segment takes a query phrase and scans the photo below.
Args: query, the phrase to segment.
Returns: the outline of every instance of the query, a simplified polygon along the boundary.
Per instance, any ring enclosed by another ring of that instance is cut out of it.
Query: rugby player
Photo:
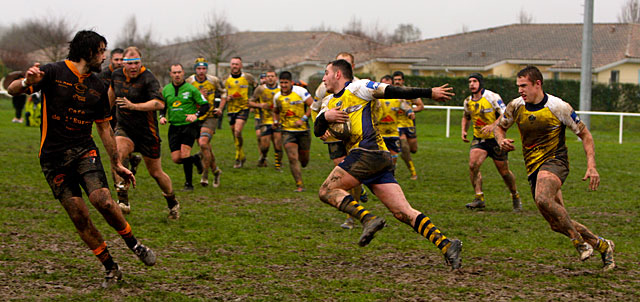
[[[380,99],[377,106],[378,110],[378,128],[387,148],[390,153],[395,168],[398,155],[401,150],[399,141],[398,120],[401,113],[411,119],[415,118],[415,114],[412,109],[410,104],[406,100],[400,99]],[[381,83],[392,85],[392,78],[390,75],[386,75],[381,78]]]
[[[132,152],[138,152],[142,155],[149,174],[153,177],[163,193],[169,209],[169,218],[175,217],[175,212],[179,207],[173,189],[171,179],[162,169],[160,155],[160,141],[157,117],[155,111],[165,109],[160,89],[160,84],[152,73],[143,66],[141,59],[142,55],[139,49],[133,46],[125,49],[123,54],[124,68],[113,71],[112,80],[112,85],[109,90],[110,101],[117,106],[117,115],[118,123],[115,132],[119,155],[121,160],[128,158]],[[128,195],[128,185],[121,182],[120,178],[116,176],[116,188],[118,195],[118,203],[124,214],[130,213],[130,207]]]
[[[121,235],[126,244],[138,257],[143,263],[150,266],[155,264],[156,257],[153,251],[140,243],[133,234],[130,226],[111,197],[107,180],[101,161],[98,148],[92,138],[92,123],[96,123],[98,133],[109,156],[112,168],[125,182],[135,184],[135,178],[131,172],[122,165],[118,157],[116,143],[110,123],[110,105],[106,88],[102,81],[92,72],[97,72],[105,58],[106,38],[92,31],[78,31],[69,44],[69,51],[67,60],[41,66],[38,62],[29,68],[24,79],[13,81],[7,91],[13,95],[41,91],[43,102],[43,116],[39,157],[42,170],[55,198],[58,199],[73,222],[81,238],[97,257],[106,269],[106,276],[101,286],[108,287],[122,279],[122,273],[118,265],[113,259],[101,234],[90,219],[87,206],[82,197],[82,188],[86,193],[91,203],[111,226]]]
[[[104,82],[107,88],[111,86],[111,80],[112,74],[115,70],[123,67],[123,54],[124,50],[121,48],[114,48],[110,53],[110,61],[109,65],[102,69],[102,70],[98,75]],[[137,173],[137,168],[142,159],[141,155],[134,154],[132,153],[128,159],[128,165],[126,160],[123,164],[128,168],[129,168],[134,175]],[[112,118],[110,121],[111,125],[115,132],[117,123],[116,114],[116,108],[114,105],[111,109],[111,114]],[[130,165],[130,167],[126,166]]]
[[[309,161],[309,155],[311,140],[308,122],[311,114],[310,109],[313,99],[308,91],[302,87],[293,85],[292,74],[287,71],[282,71],[279,76],[280,92],[276,93],[274,97],[274,124],[282,124],[282,142],[288,156],[290,169],[294,179],[296,186],[295,192],[304,192],[304,187],[302,179],[301,167],[306,167]]]
[[[209,184],[208,180],[209,168],[213,172],[214,180],[212,186],[218,188],[222,172],[216,164],[215,156],[213,152],[210,144],[218,124],[218,118],[221,117],[223,107],[215,107],[215,98],[216,92],[222,92],[223,90],[220,81],[217,77],[208,74],[208,61],[204,58],[197,58],[194,65],[195,73],[186,79],[186,81],[200,90],[201,94],[205,97],[209,104],[209,110],[205,115],[198,117],[201,123],[200,134],[198,142],[202,156],[202,166],[203,168],[200,182],[201,186],[205,187]]]
[[[242,72],[242,59],[236,56],[230,59],[230,73],[223,81],[224,87],[226,91],[222,94],[220,108],[227,106],[227,112],[229,119],[230,128],[234,137],[235,150],[235,159],[234,168],[241,168],[246,160],[246,157],[243,148],[243,142],[242,131],[249,115],[249,106],[248,102],[249,94],[249,89],[256,86],[256,82],[254,78],[251,74]]]
[[[336,166],[343,161],[347,154],[347,151],[343,142],[335,138],[327,131],[320,139],[324,141],[328,148],[330,158]],[[326,87],[324,83],[321,83],[315,91],[316,98],[311,107],[312,111],[312,115],[315,123],[315,117],[327,104],[323,102],[327,93]],[[355,188],[350,192],[356,201],[367,202],[368,200],[368,194],[362,185],[358,188]],[[341,52],[336,55],[336,60],[342,59],[350,63],[353,69],[355,65],[354,57],[351,53],[345,52]],[[353,229],[355,226],[354,218],[347,214],[347,219],[339,226],[344,229]],[[353,80],[358,80],[355,76]]]
[[[587,227],[572,219],[565,208],[561,188],[569,172],[568,151],[565,142],[565,129],[569,128],[581,139],[587,160],[587,169],[582,181],[589,179],[589,189],[596,190],[600,182],[600,177],[596,169],[594,140],[590,132],[569,104],[558,98],[543,91],[543,76],[536,66],[528,66],[518,72],[516,82],[520,97],[510,102],[494,130],[496,140],[503,151],[511,151],[515,149],[514,140],[506,138],[506,130],[516,123],[521,134],[523,154],[532,194],[537,207],[552,229],[570,238],[582,261],[586,260],[592,255],[594,248],[602,254],[603,270],[607,271],[615,268],[613,241],[601,237],[590,231]]]
[[[482,176],[480,171],[480,167],[487,157],[491,157],[500,175],[511,193],[512,203],[512,207],[514,211],[520,211],[522,207],[520,197],[516,187],[515,177],[508,167],[508,152],[502,151],[496,141],[493,132],[506,106],[498,94],[484,88],[483,81],[483,76],[479,73],[473,73],[468,76],[469,88],[472,94],[464,100],[464,112],[461,122],[461,136],[463,141],[468,143],[467,132],[470,124],[473,124],[473,139],[471,143],[469,154],[469,167],[471,184],[475,191],[475,196],[474,200],[465,206],[470,209],[485,208],[485,201],[482,186]]]
[[[453,95],[452,88],[445,85],[429,89],[392,86],[367,80],[360,80],[352,82],[353,78],[351,64],[344,60],[334,60],[327,65],[323,79],[328,93],[327,100],[328,106],[318,114],[314,128],[314,134],[320,138],[332,126],[350,123],[350,131],[337,132],[344,136],[343,141],[348,151],[346,158],[333,170],[319,189],[319,196],[322,201],[350,215],[358,218],[363,224],[363,231],[358,242],[360,246],[366,246],[373,238],[375,233],[386,225],[384,218],[375,216],[359,204],[347,190],[363,184],[368,185],[373,192],[398,220],[414,228],[416,232],[429,239],[442,252],[448,265],[457,270],[461,265],[460,253],[462,248],[462,241],[448,239],[424,214],[412,208],[405,197],[393,174],[393,162],[374,121],[374,113],[372,109],[372,100],[400,98],[405,99],[413,99],[417,97],[430,97],[436,100],[447,100]]]
[[[203,96],[198,89],[184,80],[184,75],[183,66],[179,63],[170,66],[170,75],[172,79],[172,83],[166,85],[162,92],[165,104],[166,117],[163,113],[159,121],[162,126],[168,122],[170,123],[168,135],[172,161],[178,164],[182,164],[185,177],[184,191],[193,191],[192,179],[193,165],[202,173],[202,166],[200,154],[191,155],[191,151],[193,144],[199,135],[200,125],[198,121],[198,117],[203,116],[208,112],[210,104]],[[179,215],[179,204],[176,208],[173,219],[177,219]]]
[[[258,167],[267,167],[266,161],[270,143],[273,143],[275,156],[274,165],[276,170],[280,171],[281,167],[283,151],[282,150],[282,136],[279,128],[274,125],[273,111],[274,105],[274,97],[280,90],[278,83],[278,79],[274,70],[268,70],[265,75],[265,82],[255,89],[252,97],[249,101],[249,106],[256,108],[259,119],[260,120],[258,138],[260,152],[261,154],[258,163]]]
[[[401,157],[405,162],[409,170],[411,175],[410,179],[415,180],[418,178],[416,169],[411,157],[411,153],[416,153],[418,148],[417,139],[417,134],[415,124],[415,117],[412,119],[400,111],[398,126],[400,135]],[[393,85],[395,86],[404,87],[404,73],[400,71],[397,71],[392,74],[393,79]],[[424,110],[424,104],[420,98],[413,98],[415,99],[406,100],[416,107],[415,108],[414,112],[418,112]]]

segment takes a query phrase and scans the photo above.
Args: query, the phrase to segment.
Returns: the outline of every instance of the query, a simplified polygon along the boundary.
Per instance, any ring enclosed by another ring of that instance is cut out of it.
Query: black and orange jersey
[[[108,65],[108,66],[102,69],[100,73],[98,73],[98,77],[104,82],[106,88],[108,89],[111,85],[112,74],[114,70],[115,70],[111,64]]]
[[[373,104],[375,99],[373,96],[376,91],[383,91],[389,85],[368,80],[360,80],[352,82],[347,82],[347,86],[338,93],[326,96],[323,102],[327,104],[319,114],[325,113],[323,111],[337,107],[341,107],[341,110],[348,113],[351,126],[351,131],[349,141],[343,141],[349,153],[353,148],[360,148],[368,150],[379,150],[388,151],[376,124],[378,119],[377,115],[377,111]]]
[[[474,137],[482,139],[490,139],[494,138],[493,132],[485,134],[482,132],[482,128],[495,122],[502,114],[506,107],[499,94],[483,88],[481,99],[475,100],[470,96],[465,99],[463,104],[464,108],[464,118],[471,121],[473,128],[473,133]]]
[[[518,125],[522,141],[522,148],[528,175],[533,174],[545,161],[559,157],[567,158],[567,148],[565,142],[565,128],[568,126],[574,133],[579,134],[585,127],[571,106],[559,98],[545,93],[543,100],[537,104],[530,104],[525,102],[521,97],[514,100],[508,104],[504,113],[500,119],[499,124],[502,128],[506,129],[515,123]]]
[[[111,119],[110,110],[110,105],[106,88],[100,78],[95,73],[80,74],[71,61],[67,60],[41,66],[40,70],[44,72],[42,80],[29,88],[30,94],[41,90],[42,96],[42,109],[41,140],[39,156],[43,158],[56,156],[71,148],[82,147],[90,148],[96,146],[91,135],[93,122],[104,122]]]
[[[151,72],[144,67],[141,67],[140,74],[135,78],[130,78],[120,69],[115,70],[112,75],[112,85],[116,98],[121,97],[125,97],[133,103],[144,103],[154,99],[163,101],[161,89],[159,82]],[[144,131],[149,130],[157,134],[158,128],[157,116],[155,111],[140,111],[118,108],[117,113],[118,127],[122,127],[129,131]]]

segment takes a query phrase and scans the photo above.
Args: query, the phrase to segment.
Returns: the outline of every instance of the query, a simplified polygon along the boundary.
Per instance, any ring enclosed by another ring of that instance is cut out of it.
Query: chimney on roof
[[[485,57],[486,56],[486,52],[482,51],[484,52],[481,52],[481,57]]]
[[[613,24],[610,28],[610,33],[614,33],[616,30],[616,26],[614,25]]]
[[[467,55],[468,53],[468,57],[472,57],[472,52],[468,52]]]

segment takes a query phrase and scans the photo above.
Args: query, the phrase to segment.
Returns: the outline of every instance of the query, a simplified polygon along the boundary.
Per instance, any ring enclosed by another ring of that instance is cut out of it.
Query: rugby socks
[[[110,270],[114,268],[116,264],[115,263],[108,250],[106,242],[103,242],[99,247],[91,251],[94,253],[94,254],[99,260],[102,263],[106,270]]]
[[[243,149],[243,139],[240,135],[240,137],[234,137],[235,150],[236,150],[235,156],[235,160],[240,160],[240,161],[245,159],[245,157]]]
[[[363,224],[368,221],[377,217],[369,212],[369,211],[363,208],[358,202],[354,200],[353,196],[347,194],[344,198],[338,207],[340,211],[344,212],[360,220]]]
[[[127,221],[127,223],[125,229],[117,231],[121,236],[125,242],[128,247],[129,247],[132,251],[134,247],[138,242],[134,235],[133,236],[131,228]]]
[[[278,169],[280,169],[282,164],[282,160],[283,152],[282,150],[275,150],[275,167]]]
[[[515,192],[517,193],[512,193],[511,195],[513,200],[519,199],[520,197],[519,192]]]
[[[414,223],[413,227],[415,231],[421,235],[426,238],[439,248],[444,255],[451,244],[449,239],[447,239],[435,225],[431,222],[430,218],[425,216],[424,214],[420,213],[417,217]]]
[[[481,193],[476,193],[475,196],[475,198],[480,200],[484,202],[485,201],[483,192],[479,192]],[[513,198],[517,198],[515,197],[512,195]],[[519,195],[518,196],[519,198]]]
[[[416,171],[415,166],[412,160],[409,160],[407,163],[407,165],[410,171],[412,177],[413,176],[417,176],[417,172]]]
[[[168,195],[164,195],[163,193],[165,200],[166,198],[167,204],[169,209],[172,209],[176,204],[177,206],[178,202],[175,197],[175,194],[171,193],[173,194]]]
[[[185,183],[187,183],[190,185],[192,184],[193,164],[195,159],[194,156],[189,156],[191,157],[183,158],[181,161],[182,166],[183,164],[183,169],[185,177]]]
[[[601,237],[598,237],[598,241],[595,247],[596,250],[601,253],[605,253],[607,250],[609,246],[609,245],[605,239]]]

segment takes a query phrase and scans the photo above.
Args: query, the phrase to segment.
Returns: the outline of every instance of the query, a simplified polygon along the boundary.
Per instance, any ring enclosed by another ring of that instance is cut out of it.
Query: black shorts
[[[229,118],[229,125],[234,125],[237,119],[244,120],[246,121],[248,119],[249,113],[249,109],[244,109],[234,113],[227,113],[227,114]]]
[[[416,127],[402,127],[397,129],[399,130],[399,135],[402,136],[403,134],[408,138],[417,138]]]
[[[218,118],[216,117],[208,117],[203,120],[200,121],[200,127],[209,129],[214,134],[215,134],[218,123]]]
[[[311,138],[309,130],[305,131],[286,131],[282,130],[282,144],[283,146],[289,143],[296,143],[299,150],[310,151]]]
[[[538,169],[528,176],[528,180],[531,188],[531,192],[535,201],[535,195],[537,180],[538,172],[542,170],[550,172],[556,175],[560,179],[562,184],[563,184],[568,176],[569,172],[569,165],[568,158],[563,158],[555,157],[557,158],[550,159],[543,163]]]
[[[482,139],[474,137],[471,143],[470,150],[475,149],[480,149],[485,150],[492,159],[498,161],[504,161],[508,160],[508,152],[502,150],[495,139],[496,138],[488,139]]]
[[[330,142],[325,144],[329,147],[328,148],[331,161],[332,160],[342,157],[348,156],[347,155],[347,151],[345,146],[343,142],[342,141],[338,141],[336,142]]]
[[[55,198],[61,200],[65,200],[72,197],[82,197],[81,186],[88,196],[95,190],[103,188],[108,188],[107,178],[99,156],[99,150],[95,147],[89,148],[79,147],[67,150],[64,155],[55,158],[41,159],[40,162],[43,173],[50,187]]]
[[[187,145],[192,147],[196,139],[198,139],[199,135],[200,128],[199,123],[192,123],[187,125],[179,126],[170,125],[168,131],[169,145],[171,152],[178,151],[181,149],[181,145]]]
[[[272,135],[272,134],[281,132],[280,128],[276,127],[272,124],[263,124],[262,126],[261,124],[259,128],[260,132],[260,136],[263,136]]]
[[[375,151],[356,148],[352,150],[338,166],[343,169],[363,184],[369,186],[373,184],[396,183],[397,182],[394,176],[394,165],[390,153],[387,151]]]
[[[400,153],[401,151],[399,137],[383,137],[383,139],[387,148],[388,149],[396,153]]]
[[[254,130],[260,130],[261,124],[261,119],[259,118],[254,118]]]
[[[134,144],[134,152],[140,152],[143,156],[155,159],[160,158],[161,151],[159,133],[155,133],[155,134],[148,130],[136,131],[132,131],[129,129],[124,129],[122,126],[118,125],[115,132],[115,136],[120,136],[129,138]]]

